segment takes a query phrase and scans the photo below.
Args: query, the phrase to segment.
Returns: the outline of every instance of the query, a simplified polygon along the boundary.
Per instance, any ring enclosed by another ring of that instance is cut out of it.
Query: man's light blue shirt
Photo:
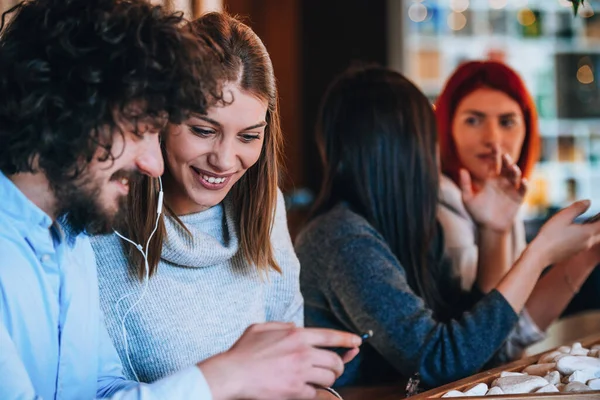
[[[0,399],[92,399],[112,396],[116,399],[212,399],[210,388],[196,365],[150,385],[129,381],[123,377],[121,362],[106,331],[99,306],[96,265],[93,252],[86,235],[72,236],[26,197],[4,174],[0,173]]]

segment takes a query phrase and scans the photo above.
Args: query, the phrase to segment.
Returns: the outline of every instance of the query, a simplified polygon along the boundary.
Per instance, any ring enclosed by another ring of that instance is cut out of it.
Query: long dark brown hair
[[[439,178],[435,116],[428,100],[411,82],[399,73],[378,66],[352,67],[335,80],[329,88],[322,103],[317,123],[317,140],[324,166],[324,180],[313,213],[315,217],[341,202],[348,204],[352,210],[365,218],[383,237],[406,271],[409,285],[438,316],[447,315],[447,302],[443,297],[439,286],[441,270],[439,239],[436,218]]]
[[[274,73],[270,57],[260,38],[246,25],[235,18],[223,13],[212,12],[204,15],[191,23],[199,39],[214,47],[224,70],[225,80],[239,85],[240,89],[268,102],[266,118],[265,138],[259,160],[240,179],[233,187],[227,197],[232,201],[240,244],[240,251],[247,262],[254,264],[259,270],[266,271],[270,269],[280,272],[271,243],[271,234],[277,201],[277,192],[282,142],[282,136],[278,106],[278,97]],[[124,230],[132,240],[144,245],[155,226],[158,189],[158,180],[148,178],[131,187],[129,198],[129,216]],[[163,242],[166,236],[164,221],[160,220],[158,229],[149,246],[148,258],[150,277],[155,273],[161,256]],[[140,278],[145,275],[144,261],[140,253],[132,246],[126,244],[131,264]],[[164,212],[184,226],[166,203]]]

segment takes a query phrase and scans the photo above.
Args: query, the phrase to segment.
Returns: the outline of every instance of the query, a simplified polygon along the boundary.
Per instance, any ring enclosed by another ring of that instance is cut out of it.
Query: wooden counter
[[[489,384],[500,375],[502,371],[520,371],[529,365],[536,363],[541,354],[537,354],[521,359],[509,364],[465,378],[461,380],[420,394],[409,399],[418,400],[437,399],[447,392],[454,389],[463,391],[481,382]],[[557,325],[561,329],[571,333],[568,341],[558,335],[558,340],[553,342],[554,348],[564,344],[570,344],[576,341],[580,341],[585,348],[600,343],[600,333],[596,333],[579,340],[574,339],[591,331],[600,332],[597,328],[599,319],[599,313],[595,312],[565,321]],[[405,398],[404,385],[394,385],[390,386],[342,388],[338,392],[347,400],[400,400]],[[546,400],[568,399],[572,400],[579,399],[583,400],[600,399],[600,392],[589,392],[585,393],[558,393],[536,394],[507,395],[495,396],[468,397],[468,399],[479,400],[501,399]],[[549,330],[549,339],[557,337],[556,332]],[[593,329],[585,329],[589,324],[593,324]],[[546,353],[551,350],[546,342]],[[582,321],[588,325],[583,326]]]
[[[345,400],[399,400],[405,398],[405,390],[404,386],[397,385],[399,386],[388,386],[366,387],[358,387],[339,389],[338,391]]]
[[[516,372],[520,372],[526,367],[536,363],[541,356],[541,353],[518,360],[506,365],[483,372],[420,394],[410,398],[413,400],[424,400],[441,398],[441,396],[451,390],[465,391],[479,383],[486,383],[489,387],[495,379],[499,378],[502,371]],[[593,392],[552,393],[534,394],[519,394],[492,396],[462,397],[475,400],[492,399],[538,399],[536,400],[557,399],[585,400],[592,399],[600,399],[600,390]],[[600,333],[598,333],[576,341],[581,342],[582,346],[588,348],[595,344],[600,344]]]

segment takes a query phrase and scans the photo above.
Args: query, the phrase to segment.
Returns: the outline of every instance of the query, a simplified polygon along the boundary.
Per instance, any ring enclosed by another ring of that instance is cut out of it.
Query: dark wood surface
[[[540,358],[539,354],[526,357],[508,364],[492,369],[440,387],[421,394],[413,398],[414,400],[437,399],[450,390],[455,390],[464,391],[479,383],[485,383],[489,386],[495,379],[499,377],[502,371],[509,371],[520,372],[527,366],[534,364]],[[518,394],[498,396],[493,396],[499,399],[503,398],[510,399],[556,399],[561,398],[577,400],[592,399],[600,399],[600,392],[586,393],[580,393],[573,392],[569,393],[528,394]],[[595,334],[578,340],[585,348],[600,343],[600,333]],[[470,399],[489,399],[490,397],[480,396],[482,397],[470,397]],[[569,342],[564,342],[560,344],[572,344]]]
[[[383,386],[379,387],[361,387],[340,389],[338,392],[346,400],[399,400],[405,398],[404,386]]]
[[[346,400],[400,400],[405,399],[404,390],[401,386],[384,386],[380,387],[361,387],[342,389],[339,390],[340,395]],[[562,399],[577,400],[600,400],[600,393],[595,392],[589,393],[571,393],[567,394],[563,393],[534,394],[508,395],[488,397],[469,397],[469,399],[478,400],[488,400],[494,398],[500,400],[506,399],[515,400],[558,400]]]
[[[484,382],[490,384],[492,380],[498,377],[501,371],[520,371],[525,367],[534,363],[540,358],[539,354],[524,358],[500,367],[492,369],[441,387],[410,398],[416,400],[435,399],[439,398],[448,391],[453,389],[464,390],[480,382]],[[365,387],[360,387],[340,389],[339,392],[345,400],[399,400],[405,398],[404,386],[397,385],[395,386]],[[578,400],[600,399],[600,392],[592,392],[590,393],[569,393],[531,394],[515,395],[493,396],[498,399],[541,400],[576,399]],[[585,348],[600,343],[600,333],[595,333],[579,340]],[[568,322],[569,331],[582,332],[582,330],[572,328],[581,328],[581,322],[585,318],[578,318]],[[552,345],[570,344],[571,341],[561,341]],[[470,397],[474,400],[481,399],[490,399],[490,397]]]

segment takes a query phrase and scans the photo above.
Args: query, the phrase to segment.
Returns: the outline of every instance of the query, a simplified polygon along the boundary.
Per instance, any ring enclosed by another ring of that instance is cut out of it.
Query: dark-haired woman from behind
[[[331,85],[325,97],[318,120],[317,137],[325,168],[324,181],[312,220],[298,237],[296,251],[301,263],[301,288],[305,301],[305,324],[361,332],[372,328],[375,334],[336,382],[338,386],[400,381],[418,373],[424,386],[437,386],[475,373],[490,361],[511,332],[544,267],[578,253],[599,251],[596,243],[600,238],[600,223],[581,225],[572,220],[586,210],[590,202],[578,202],[560,212],[547,223],[503,279],[486,295],[475,288],[471,293],[463,292],[444,253],[444,237],[435,215],[438,204],[439,168],[435,119],[432,108],[425,96],[409,81],[398,73],[377,67],[347,71]],[[551,294],[546,291],[537,294],[549,298]]]

